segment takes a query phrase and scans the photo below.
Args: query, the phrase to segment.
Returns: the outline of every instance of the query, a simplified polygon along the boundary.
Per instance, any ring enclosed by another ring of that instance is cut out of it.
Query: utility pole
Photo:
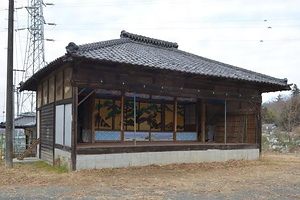
[[[14,93],[13,92],[13,47],[14,19],[14,0],[9,0],[8,23],[8,35],[7,66],[7,88],[6,109],[6,138],[5,136],[6,142],[6,155],[5,166],[8,168],[12,168],[13,166],[12,156],[13,152],[13,132],[14,126],[13,122],[14,118],[13,107],[14,106],[13,97]]]

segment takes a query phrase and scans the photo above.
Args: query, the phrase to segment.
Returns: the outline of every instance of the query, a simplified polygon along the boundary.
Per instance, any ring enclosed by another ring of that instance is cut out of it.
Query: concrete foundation
[[[71,169],[71,153],[59,149],[55,149],[55,154],[54,165],[59,166],[66,166],[70,171]]]
[[[154,164],[157,165],[178,164],[181,163],[191,163],[214,162],[223,162],[231,160],[255,160],[259,158],[259,149],[224,150],[212,149],[213,150],[185,151],[177,151],[155,152],[129,153],[106,154],[94,155],[77,155],[77,161],[76,165],[77,170],[89,169],[112,168],[117,168],[133,166],[145,166]]]

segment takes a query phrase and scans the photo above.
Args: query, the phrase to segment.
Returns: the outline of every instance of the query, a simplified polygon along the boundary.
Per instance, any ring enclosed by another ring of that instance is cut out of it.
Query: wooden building
[[[81,45],[71,43],[66,47],[67,53],[49,64],[35,74],[21,86],[21,90],[37,91],[37,132],[40,139],[40,158],[51,164],[66,164],[73,170],[93,168],[134,166],[190,162],[223,161],[233,159],[254,159],[258,158],[261,145],[261,93],[270,92],[290,89],[286,79],[279,79],[212,60],[179,50],[177,44],[134,34],[122,31],[119,39]]]

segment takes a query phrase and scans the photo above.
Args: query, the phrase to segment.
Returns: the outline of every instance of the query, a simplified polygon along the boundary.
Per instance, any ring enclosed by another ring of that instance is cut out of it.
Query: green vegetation
[[[276,100],[263,105],[262,110],[262,120],[263,124],[272,124],[275,126],[263,129],[263,133],[262,142],[263,148],[277,150],[281,151],[283,150],[295,152],[300,150],[300,90],[295,83],[292,88],[291,95],[290,97],[284,98],[279,94]]]
[[[66,165],[58,166],[52,166],[48,164],[43,161],[37,161],[39,162],[30,163],[34,166],[33,167],[40,169],[43,169],[50,172],[60,173],[64,173],[68,172],[68,169]]]

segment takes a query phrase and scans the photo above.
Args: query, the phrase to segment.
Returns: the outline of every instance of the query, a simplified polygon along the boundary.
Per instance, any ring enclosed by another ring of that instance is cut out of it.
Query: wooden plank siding
[[[41,159],[45,161],[47,163],[51,165],[53,165],[54,148],[53,143],[54,145],[54,104],[49,104],[42,107],[41,108],[40,113],[41,111],[40,118],[40,127],[41,133],[40,131],[41,144],[40,142],[41,150]]]

